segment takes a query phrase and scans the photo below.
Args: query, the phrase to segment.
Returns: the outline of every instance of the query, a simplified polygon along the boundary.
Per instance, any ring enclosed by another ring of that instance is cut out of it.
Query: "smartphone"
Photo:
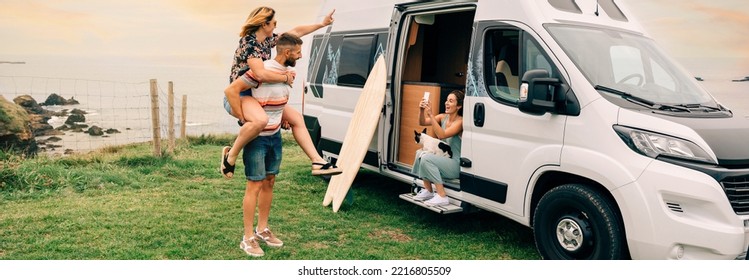
[[[429,101],[430,92],[424,92],[423,100],[425,101]]]

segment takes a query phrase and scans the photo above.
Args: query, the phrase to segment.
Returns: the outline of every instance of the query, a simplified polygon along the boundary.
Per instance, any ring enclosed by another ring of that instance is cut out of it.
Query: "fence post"
[[[180,138],[184,140],[182,141],[187,141],[186,136],[186,123],[187,103],[187,96],[183,94],[182,98],[181,125],[181,131]]]
[[[175,140],[175,131],[174,124],[175,126],[174,113],[174,99],[173,82],[169,80],[168,87],[168,127],[167,131],[168,137],[168,154],[174,154]]]
[[[161,140],[159,118],[158,88],[156,79],[150,79],[151,110],[152,116],[153,138],[153,143],[154,151],[153,149],[154,156],[159,157],[161,156]]]

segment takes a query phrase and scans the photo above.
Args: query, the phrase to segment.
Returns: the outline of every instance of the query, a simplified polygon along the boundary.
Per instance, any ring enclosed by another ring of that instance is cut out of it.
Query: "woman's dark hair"
[[[456,101],[458,106],[460,106],[460,108],[457,113],[458,115],[463,116],[463,103],[465,96],[465,95],[464,91],[460,90],[454,90],[449,94],[454,94],[456,97]]]

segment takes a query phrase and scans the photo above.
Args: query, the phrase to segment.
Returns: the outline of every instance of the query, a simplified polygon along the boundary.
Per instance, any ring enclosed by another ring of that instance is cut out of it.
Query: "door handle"
[[[460,160],[460,166],[463,167],[469,168],[472,167],[472,161],[470,159],[463,157],[461,157]]]
[[[474,117],[473,115],[474,125],[477,127],[483,127],[485,118],[485,107],[483,103],[476,103],[474,106]]]

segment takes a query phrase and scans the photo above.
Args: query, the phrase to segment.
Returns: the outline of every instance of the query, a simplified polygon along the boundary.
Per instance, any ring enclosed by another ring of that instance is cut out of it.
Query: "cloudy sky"
[[[280,30],[285,30],[296,25],[314,22],[322,0],[284,0],[262,1],[224,0],[133,0],[121,1],[99,0],[0,0],[0,37],[4,39],[0,46],[0,62],[3,56],[48,54],[71,55],[98,55],[102,56],[121,55],[194,55],[211,56],[218,60],[222,59],[235,48],[239,27],[251,9],[260,5],[272,6],[277,10]],[[721,58],[735,76],[749,75],[749,6],[746,0],[625,0],[640,21],[660,44],[681,62],[687,64]]]

